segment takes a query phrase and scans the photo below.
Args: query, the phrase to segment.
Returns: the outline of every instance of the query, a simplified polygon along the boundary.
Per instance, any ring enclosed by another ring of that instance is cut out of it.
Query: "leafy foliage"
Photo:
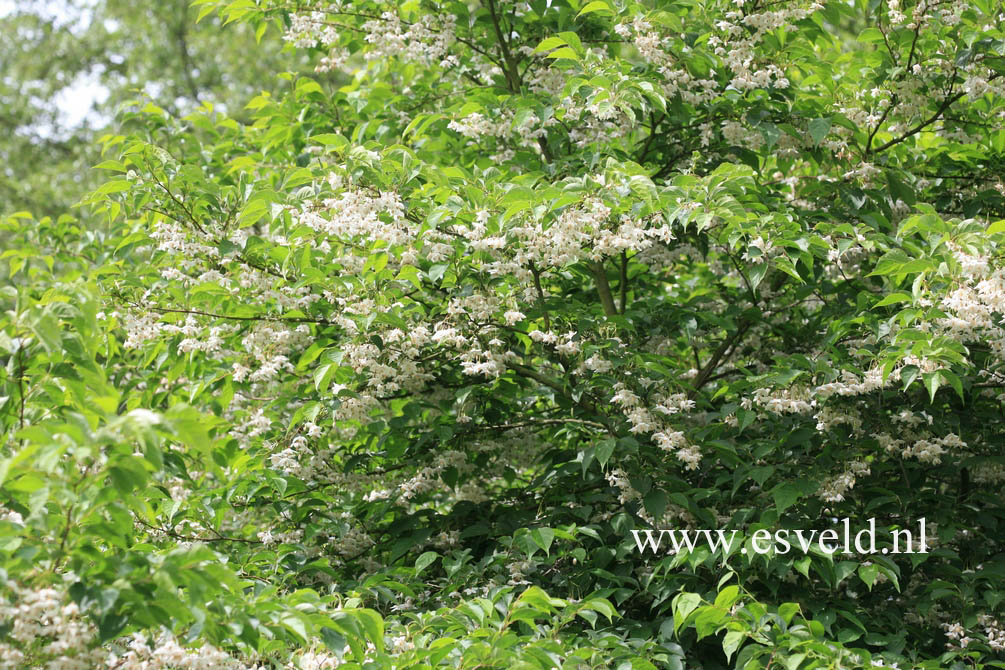
[[[65,598],[63,621],[85,627],[67,652],[55,622],[30,635],[11,622],[3,652],[39,665],[65,655],[116,668],[160,657],[163,667],[202,667],[180,647],[206,644],[215,667],[722,668],[1003,667],[1002,382],[1005,369],[1002,165],[1005,53],[1000,10],[993,2],[625,2],[339,3],[294,7],[277,1],[196,1],[199,18],[278,32],[317,63],[317,76],[281,73],[282,88],[254,96],[240,115],[207,102],[184,117],[151,102],[132,106],[118,120],[127,131],[104,137],[101,168],[113,176],[85,200],[99,225],[11,216],[2,338],[3,504],[0,555],[12,602]],[[833,528],[840,517],[875,522],[883,550],[894,530],[927,528],[928,552],[866,554],[752,549],[756,533]],[[666,553],[640,551],[631,531],[666,528],[737,530],[741,543]]]

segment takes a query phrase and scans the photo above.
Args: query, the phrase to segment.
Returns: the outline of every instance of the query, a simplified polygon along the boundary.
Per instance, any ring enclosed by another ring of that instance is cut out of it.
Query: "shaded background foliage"
[[[0,175],[0,213],[24,211],[56,217],[71,210],[71,206],[101,182],[100,174],[90,169],[101,160],[97,137],[117,127],[113,119],[121,105],[145,95],[156,100],[168,113],[180,118],[207,100],[241,120],[245,103],[263,90],[276,90],[284,84],[275,73],[307,67],[305,59],[282,49],[282,41],[275,31],[259,34],[246,23],[234,23],[222,32],[219,18],[211,16],[196,24],[196,11],[187,0],[136,3],[125,0],[18,0],[8,3],[0,20],[2,78],[0,82],[0,159],[5,167]]]

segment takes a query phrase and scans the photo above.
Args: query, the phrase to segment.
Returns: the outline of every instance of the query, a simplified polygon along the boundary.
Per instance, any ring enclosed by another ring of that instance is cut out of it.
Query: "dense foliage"
[[[185,115],[147,101],[128,108],[101,146],[110,180],[88,197],[85,219],[7,217],[2,331],[0,568],[5,572],[0,666],[63,668],[711,668],[1005,667],[1005,521],[1002,387],[1005,383],[1005,77],[1005,12],[992,0],[578,2],[574,0],[377,3],[195,0],[198,17],[276,32],[317,67],[315,75],[277,73],[284,85],[225,112],[208,101]],[[863,528],[873,518],[885,549],[893,529],[927,529],[927,553],[757,552],[756,531],[828,529],[842,517]],[[735,529],[744,542],[668,553],[639,551],[633,529]]]

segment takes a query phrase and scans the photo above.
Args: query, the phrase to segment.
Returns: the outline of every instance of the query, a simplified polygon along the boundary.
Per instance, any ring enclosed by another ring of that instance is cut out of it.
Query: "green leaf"
[[[370,271],[378,273],[386,267],[389,261],[389,255],[385,252],[378,252],[368,256],[364,266],[364,271]]]
[[[421,287],[421,282],[418,268],[410,265],[403,265],[394,279],[399,280],[409,281],[415,288],[420,289]]]
[[[875,564],[860,564],[857,571],[860,578],[867,586],[870,591],[871,591],[880,570],[879,566]]]
[[[542,527],[532,529],[530,535],[535,544],[543,550],[548,555],[556,533],[550,528]]]
[[[106,169],[121,172],[127,172],[128,170],[127,166],[120,161],[114,160],[105,160],[94,166],[94,169]]]
[[[338,368],[333,364],[325,364],[315,370],[314,375],[315,388],[320,393],[325,393],[334,375]]]
[[[644,496],[644,506],[647,512],[654,518],[658,520],[662,518],[668,504],[668,498],[665,492],[659,489],[653,489]]]
[[[792,620],[801,607],[796,603],[789,602],[781,604],[778,608],[778,614],[788,625]]]
[[[801,490],[793,484],[789,483],[783,483],[775,487],[772,491],[773,499],[775,503],[776,510],[781,514],[795,503],[803,494]]]
[[[303,95],[314,93],[324,95],[324,92],[320,84],[312,79],[303,76],[297,83],[296,88],[297,93]]]
[[[30,325],[32,331],[38,338],[47,352],[52,353],[56,353],[62,350],[62,342],[59,323],[51,314],[44,314]]]
[[[719,592],[714,602],[714,606],[717,607],[726,609],[730,608],[739,596],[739,587],[735,585],[729,585]]]
[[[835,578],[834,587],[839,584],[856,570],[858,564],[853,561],[841,561],[835,566],[834,571]]]
[[[576,51],[569,47],[563,47],[551,52],[546,55],[547,58],[556,59],[566,59],[578,61],[580,60],[580,56]]]
[[[434,551],[427,551],[419,556],[415,563],[415,573],[416,575],[420,574],[423,570],[434,562],[439,558],[439,554]]]
[[[769,122],[763,122],[758,125],[758,129],[761,133],[765,141],[765,147],[768,151],[773,148],[781,137],[782,133],[778,126],[776,124]]]
[[[674,620],[674,632],[676,633],[680,630],[688,616],[701,604],[702,600],[700,596],[696,593],[682,592],[675,597],[672,602],[672,609]]]
[[[373,610],[362,608],[354,610],[354,614],[361,624],[369,642],[373,643],[379,652],[383,651],[384,643],[384,622],[380,614]]]
[[[715,633],[723,623],[726,618],[726,614],[720,609],[710,606],[699,608],[694,620],[694,625],[699,640]]]
[[[341,149],[349,144],[349,140],[340,134],[338,133],[327,133],[315,135],[310,138],[312,142],[337,149]]]
[[[595,457],[601,467],[605,467],[607,463],[610,459],[614,451],[616,443],[613,438],[607,438],[597,442],[595,450]]]
[[[832,125],[830,118],[818,118],[810,121],[808,125],[808,131],[814,142],[814,144],[819,145],[826,137],[830,132]]]
[[[885,39],[882,32],[878,28],[870,27],[863,30],[858,36],[857,41],[861,43],[883,42]]]
[[[555,36],[544,39],[535,49],[535,53],[539,53],[567,45],[566,40]]]
[[[943,380],[940,370],[922,374],[925,387],[928,391],[930,396],[930,402],[934,402],[935,395]]]
[[[442,279],[449,265],[442,263],[432,265],[427,272],[427,277],[433,282],[437,282]]]
[[[943,380],[949,383],[961,400],[965,400],[962,379],[949,369],[943,369],[939,371],[939,373]]]
[[[934,269],[935,265],[930,258],[911,259],[903,250],[895,249],[884,255],[879,261],[873,271],[868,276],[881,276],[899,274],[908,274],[919,273]]]
[[[883,307],[888,305],[906,302],[912,302],[913,298],[911,295],[903,292],[896,292],[886,296],[874,305],[873,308]]]
[[[728,631],[724,637],[722,647],[728,663],[732,656],[744,641],[746,637],[746,633],[742,631]]]
[[[921,369],[912,365],[905,365],[901,370],[901,379],[903,383],[903,390],[906,390],[916,379]]]
[[[595,0],[585,5],[577,14],[577,18],[589,13],[603,12],[613,14],[615,13],[608,3],[601,0]]]
[[[132,184],[129,180],[123,179],[118,179],[107,182],[97,189],[94,193],[94,195],[108,195],[127,191],[132,188]]]
[[[618,615],[614,607],[608,600],[601,598],[592,598],[581,603],[580,606],[583,609],[587,609],[598,612],[610,621]]]
[[[901,200],[908,205],[913,205],[917,202],[914,190],[901,180],[891,171],[887,171],[886,175],[889,189],[893,200]]]
[[[106,642],[118,636],[120,632],[124,629],[130,619],[124,614],[118,614],[110,611],[100,618],[98,622],[99,641]]]
[[[347,642],[346,638],[339,632],[329,627],[325,626],[320,629],[320,635],[327,648],[334,653],[337,659],[341,662]]]
[[[289,613],[280,618],[280,623],[299,637],[302,641],[306,642],[310,639],[308,635],[306,623],[302,616],[296,613]]]

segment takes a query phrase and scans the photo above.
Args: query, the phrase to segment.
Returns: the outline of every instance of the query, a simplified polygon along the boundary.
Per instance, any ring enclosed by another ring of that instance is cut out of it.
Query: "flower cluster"
[[[110,649],[98,645],[98,630],[74,602],[66,602],[65,592],[51,587],[35,589],[8,583],[15,598],[13,605],[0,599],[0,622],[10,626],[6,639],[0,642],[0,667],[4,670],[20,670],[27,667],[44,667],[48,670],[265,670],[256,663],[246,664],[208,643],[195,648],[183,647],[173,635],[163,632],[153,639],[137,633],[128,638],[112,641]]]
[[[820,486],[817,495],[822,501],[835,503],[843,501],[847,492],[854,487],[857,478],[870,474],[870,468],[868,464],[862,461],[853,461],[847,465],[846,470],[839,474],[825,480]]]

